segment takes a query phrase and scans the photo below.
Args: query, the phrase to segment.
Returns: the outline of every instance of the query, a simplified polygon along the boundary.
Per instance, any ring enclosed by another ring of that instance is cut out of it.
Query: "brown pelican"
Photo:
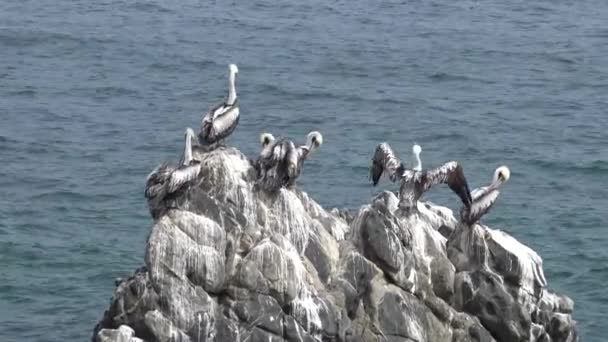
[[[469,208],[463,207],[460,213],[460,223],[462,227],[448,240],[447,247],[448,256],[457,267],[461,265],[471,265],[474,259],[477,266],[486,271],[499,274],[505,278],[505,265],[497,267],[491,259],[493,248],[488,244],[489,240],[516,256],[508,267],[506,271],[516,269],[521,275],[520,285],[530,293],[534,293],[540,299],[547,283],[543,270],[543,260],[538,254],[503,231],[489,228],[479,223],[479,219],[490,210],[498,198],[500,187],[511,178],[511,171],[508,167],[503,165],[495,169],[491,184],[478,188],[472,191],[473,202]],[[465,261],[459,257],[459,251],[465,251]]]
[[[287,155],[292,156],[296,148],[292,141],[286,138],[275,139],[270,133],[263,133],[260,137],[260,141],[262,145],[262,150],[255,163],[257,171],[257,183],[269,191],[275,191],[287,183],[289,175],[288,170]]]
[[[306,144],[298,147],[290,140],[286,138],[275,139],[270,133],[261,134],[260,141],[262,145],[262,150],[256,162],[256,166],[258,173],[258,183],[262,185],[266,190],[275,191],[284,186],[290,186],[294,185],[301,172],[304,162],[313,151],[314,151],[322,144],[323,140],[321,133],[315,131],[308,133]]]
[[[306,144],[299,146],[296,150],[296,155],[292,157],[298,160],[296,164],[290,164],[291,170],[289,179],[288,186],[294,185],[302,170],[304,162],[310,154],[320,147],[323,143],[323,138],[321,133],[317,131],[312,131],[307,135]]]
[[[178,197],[176,196],[195,180],[197,179],[201,169],[200,161],[192,159],[192,140],[195,136],[194,132],[191,128],[187,128],[185,135],[185,147],[183,157],[183,162],[177,167],[171,166],[165,162],[155,168],[148,176],[146,180],[145,198],[147,199],[151,215],[155,219],[159,218],[165,211],[173,206],[172,200]]]
[[[451,190],[457,194],[465,205],[470,205],[471,201],[468,185],[461,166],[457,162],[453,161],[448,162],[437,168],[424,170],[421,168],[419,156],[421,149],[419,145],[414,145],[413,150],[413,155],[418,164],[412,169],[407,169],[404,165],[395,155],[392,149],[388,143],[385,142],[378,145],[375,151],[372,161],[372,166],[370,170],[370,176],[375,186],[384,172],[386,171],[391,181],[395,182],[400,179],[401,183],[399,194],[399,208],[407,213],[418,210],[418,199],[435,184],[447,183]]]
[[[264,177],[266,172],[271,166],[270,161],[272,160],[270,154],[274,145],[275,137],[270,133],[262,133],[260,136],[260,142],[262,149],[257,159],[253,164],[256,171],[257,177],[258,179]]]
[[[480,218],[488,212],[498,198],[500,186],[509,180],[510,176],[510,169],[506,166],[500,166],[495,170],[492,182],[490,185],[475,189],[471,192],[472,202],[470,206],[463,207],[461,211],[461,218],[462,222],[470,226],[478,222]]]
[[[424,214],[424,216],[434,229],[439,230],[444,236],[454,230],[458,222],[454,215],[452,210],[446,207],[435,204],[429,201],[419,201],[417,203],[417,208],[419,212]],[[414,165],[413,170],[418,171],[422,171],[422,164],[420,156],[422,149],[418,144],[415,144],[412,149],[413,155],[413,159],[412,161]]]
[[[210,109],[208,113],[204,116],[198,137],[201,145],[209,145],[214,146],[232,133],[238,124],[240,115],[236,90],[236,76],[239,70],[235,64],[230,64],[228,68],[229,72],[228,92],[224,101]]]
[[[493,179],[490,185],[473,190],[471,194],[472,198],[472,202],[470,206],[461,208],[459,226],[448,239],[447,244],[447,250],[448,256],[457,269],[461,270],[476,267],[492,273],[489,262],[491,252],[486,241],[503,238],[497,232],[479,224],[479,219],[488,212],[498,198],[500,186],[510,179],[510,170],[505,166],[501,166],[495,170]],[[540,283],[544,282],[544,276],[538,277]],[[513,250],[519,250],[518,247]]]

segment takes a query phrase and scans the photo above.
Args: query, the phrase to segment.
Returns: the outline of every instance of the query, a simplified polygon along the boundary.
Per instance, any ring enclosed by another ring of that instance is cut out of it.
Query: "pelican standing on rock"
[[[228,68],[229,72],[228,89],[227,95],[223,102],[213,107],[203,118],[200,132],[198,136],[200,144],[206,146],[215,146],[232,133],[237,126],[239,121],[240,115],[236,90],[236,78],[239,70],[235,64],[230,64]]]
[[[510,169],[506,166],[500,166],[495,170],[492,182],[490,185],[474,189],[471,193],[472,201],[471,206],[466,206],[461,209],[461,218],[462,222],[470,226],[478,222],[480,218],[488,212],[497,200],[499,193],[499,188],[510,179]]]
[[[269,133],[263,133],[260,137],[260,141],[262,145],[262,150],[255,164],[258,172],[258,183],[262,185],[266,190],[275,191],[284,186],[290,186],[294,185],[301,172],[304,162],[312,152],[316,150],[323,142],[323,138],[320,132],[313,131],[308,134],[306,144],[298,147],[290,140],[286,138],[275,139],[273,135]]]
[[[297,159],[297,163],[290,163],[291,170],[289,179],[288,186],[294,185],[302,170],[304,162],[310,154],[320,147],[323,143],[323,137],[321,133],[317,131],[312,131],[307,135],[306,144],[298,147],[295,151],[296,152],[295,156],[291,156],[292,160]]]
[[[185,146],[182,163],[177,167],[170,166],[165,162],[155,168],[148,176],[146,180],[145,198],[147,199],[151,215],[155,219],[159,218],[166,210],[172,208],[171,200],[176,198],[184,189],[198,178],[201,170],[201,166],[200,161],[192,159],[192,140],[195,136],[194,132],[191,128],[187,128],[185,135]]]
[[[286,138],[282,138],[276,139],[271,133],[263,133],[259,136],[262,149],[255,163],[255,167],[257,172],[257,183],[263,186],[266,190],[273,191],[286,184],[288,177],[286,158],[289,152],[296,149],[292,141]]]
[[[492,239],[493,232],[479,223],[479,219],[489,211],[498,198],[500,186],[510,179],[510,170],[505,166],[501,166],[495,170],[493,179],[490,185],[478,188],[472,191],[472,202],[470,206],[463,206],[460,211],[460,220],[457,228],[448,239],[446,246],[449,258],[456,267],[462,269],[473,267],[478,267],[479,269],[491,272],[489,264],[490,251],[487,242]]]
[[[262,149],[257,159],[254,164],[254,168],[256,169],[256,175],[258,179],[264,177],[269,168],[271,167],[274,160],[274,158],[270,159],[273,148],[276,140],[274,136],[270,133],[262,133],[260,136],[260,142]]]
[[[394,182],[400,179],[401,183],[399,194],[399,208],[407,214],[418,211],[418,200],[424,192],[430,189],[433,185],[445,183],[459,196],[463,203],[467,206],[472,202],[467,182],[461,166],[457,162],[453,161],[448,162],[437,168],[432,169],[422,170],[419,154],[422,148],[418,145],[414,145],[412,151],[416,164],[414,168],[410,169],[405,168],[403,164],[395,155],[392,149],[388,143],[385,142],[378,145],[375,151],[372,161],[372,166],[370,170],[370,176],[375,187],[383,173],[387,172],[390,180]]]

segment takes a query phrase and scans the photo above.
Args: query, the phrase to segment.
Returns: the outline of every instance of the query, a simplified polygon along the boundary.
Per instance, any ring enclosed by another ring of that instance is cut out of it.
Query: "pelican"
[[[471,260],[475,260],[482,270],[504,276],[504,269],[490,266],[489,259],[492,255],[492,250],[485,242],[492,240],[517,256],[515,265],[510,265],[509,269],[521,269],[523,274],[528,273],[528,280],[522,279],[522,288],[527,288],[530,293],[536,293],[540,290],[539,299],[547,284],[542,265],[542,260],[539,255],[503,231],[491,229],[480,224],[479,219],[490,210],[498,198],[500,187],[510,179],[510,169],[504,165],[497,168],[494,172],[492,182],[487,186],[474,189],[471,193],[473,201],[470,207],[461,209],[461,224],[466,228],[459,231],[460,235],[448,240],[448,256],[455,264],[463,259],[458,258],[458,251],[465,251],[466,264],[471,265]]]
[[[482,270],[493,273],[489,265],[489,259],[491,252],[486,241],[494,239],[495,232],[479,224],[479,219],[488,212],[495,202],[499,194],[499,188],[503,184],[510,178],[510,170],[505,166],[500,166],[495,170],[491,184],[487,186],[478,188],[471,192],[472,202],[470,206],[463,206],[460,211],[460,216],[459,227],[449,237],[446,245],[448,256],[457,269],[467,269],[474,265]]]
[[[260,142],[262,146],[262,150],[256,162],[256,167],[258,171],[258,182],[262,184],[267,190],[274,191],[284,186],[293,186],[300,174],[303,167],[304,162],[312,152],[316,150],[323,142],[323,138],[320,132],[315,131],[308,133],[306,144],[298,147],[290,140],[286,138],[275,139],[270,133],[263,133],[260,137]]]
[[[470,226],[478,222],[481,217],[489,211],[497,199],[499,194],[499,188],[510,179],[510,169],[506,166],[499,166],[494,173],[492,183],[487,186],[474,189],[471,193],[472,201],[471,205],[467,207],[466,206],[461,209],[461,218],[462,222]]]
[[[372,166],[370,170],[370,176],[375,187],[384,172],[386,171],[391,181],[395,182],[400,179],[401,183],[399,194],[399,208],[406,213],[418,212],[418,201],[422,194],[428,190],[434,185],[443,183],[447,183],[451,190],[457,194],[466,206],[470,205],[472,200],[469,191],[468,185],[461,166],[455,161],[448,162],[437,168],[432,169],[422,170],[419,155],[422,148],[418,145],[414,145],[412,149],[413,156],[416,161],[415,167],[411,169],[407,169],[404,165],[395,155],[392,149],[388,143],[385,142],[378,145],[375,151],[372,161]]]
[[[297,163],[295,163],[295,167],[293,167],[294,163],[290,164],[292,167],[289,179],[288,186],[294,185],[296,180],[299,176],[303,167],[304,162],[312,152],[316,151],[323,143],[323,137],[321,133],[317,131],[313,131],[307,134],[306,143],[307,144],[299,146],[296,150],[296,155],[291,158],[297,158]]]
[[[266,172],[269,168],[271,159],[270,159],[272,148],[276,139],[271,133],[262,133],[260,136],[260,142],[262,149],[257,160],[255,161],[254,165],[256,172],[258,178],[264,177]]]
[[[294,152],[296,148],[293,142],[286,138],[275,139],[270,133],[265,133],[260,136],[260,141],[262,145],[262,150],[256,162],[258,173],[258,177],[257,182],[270,191],[274,191],[287,184],[289,177],[288,157],[293,158]]]
[[[185,147],[183,155],[183,162],[177,167],[171,166],[165,162],[155,168],[148,176],[146,180],[145,198],[147,199],[150,212],[154,219],[159,218],[165,210],[170,208],[172,204],[166,202],[175,199],[180,192],[187,188],[193,181],[197,179],[201,169],[200,161],[192,159],[192,140],[195,136],[194,132],[191,128],[187,128],[185,135]]]
[[[429,201],[417,201],[417,208],[419,212],[423,213],[430,225],[441,232],[447,234],[441,227],[446,227],[449,232],[454,230],[458,222],[454,215],[452,210],[446,207],[435,204]],[[422,149],[418,144],[414,144],[412,149],[413,165],[414,165],[413,170],[418,171],[422,171],[422,164],[420,156]]]
[[[209,145],[213,146],[222,141],[234,131],[239,122],[240,114],[235,82],[238,71],[236,64],[230,64],[228,68],[229,72],[228,91],[227,95],[223,102],[215,106],[204,116],[198,137],[201,145]]]

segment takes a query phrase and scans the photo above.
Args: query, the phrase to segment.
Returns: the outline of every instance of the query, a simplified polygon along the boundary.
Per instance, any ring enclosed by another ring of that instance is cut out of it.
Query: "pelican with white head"
[[[465,224],[472,225],[479,222],[479,219],[489,211],[496,201],[500,193],[499,188],[510,179],[510,169],[506,166],[500,166],[494,172],[492,181],[490,185],[474,189],[471,193],[471,196],[473,201],[471,207],[461,209],[461,217]]]
[[[510,169],[506,166],[502,166],[498,167],[495,171],[493,179],[493,183],[499,186],[507,182],[510,178]]]
[[[308,148],[310,152],[311,152],[319,148],[323,143],[323,137],[321,133],[317,131],[313,131],[307,134],[306,145]]]
[[[237,127],[240,117],[240,112],[236,89],[236,79],[238,72],[238,67],[233,63],[228,66],[229,73],[228,82],[228,91],[226,96],[223,101],[209,110],[203,118],[200,131],[198,137],[200,145],[204,146],[208,149],[212,149],[220,145],[222,141],[232,133]]]
[[[270,133],[265,132],[260,135],[260,143],[263,149],[264,148],[268,146],[273,142],[275,141],[275,137]]]
[[[377,146],[372,159],[372,166],[370,169],[370,177],[374,186],[377,185],[383,173],[387,172],[391,181],[395,182],[399,181],[401,184],[399,192],[399,204],[400,212],[404,215],[411,215],[418,212],[418,201],[425,192],[435,185],[442,184],[447,184],[450,189],[459,196],[462,202],[468,207],[472,201],[466,178],[462,167],[457,161],[449,161],[438,167],[424,170],[423,171],[420,158],[421,148],[417,143],[412,147],[413,167],[408,169],[403,164],[395,155],[389,144],[385,142]]]

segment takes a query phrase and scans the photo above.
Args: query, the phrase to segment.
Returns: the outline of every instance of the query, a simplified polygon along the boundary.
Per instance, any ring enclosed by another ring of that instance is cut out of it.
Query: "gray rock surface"
[[[282,189],[274,194],[266,193],[255,185],[255,174],[250,161],[235,148],[222,148],[208,153],[195,153],[203,167],[199,181],[175,201],[175,205],[153,223],[146,247],[145,264],[130,277],[118,281],[110,305],[94,330],[93,341],[105,342],[166,341],[389,341],[577,341],[575,323],[572,319],[573,301],[549,291],[543,274],[542,259],[534,252],[505,233],[482,226],[466,227],[441,212],[431,217],[434,208],[406,218],[397,211],[395,194],[386,191],[356,212],[336,209],[327,211],[299,189]]]

